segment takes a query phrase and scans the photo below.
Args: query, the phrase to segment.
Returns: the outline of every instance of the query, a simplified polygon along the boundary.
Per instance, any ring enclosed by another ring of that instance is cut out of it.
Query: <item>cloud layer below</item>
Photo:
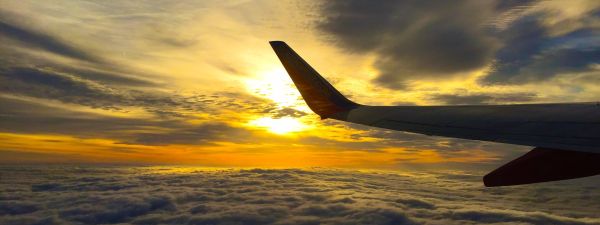
[[[600,207],[597,179],[583,179],[576,182],[560,182],[516,187],[494,188],[483,188],[479,176],[456,171],[435,173],[411,173],[401,174],[371,171],[363,172],[340,170],[309,170],[287,169],[272,170],[254,169],[245,170],[168,167],[92,167],[46,166],[28,167],[0,167],[1,176],[0,184],[0,224],[243,224],[600,224],[600,218],[597,214]]]

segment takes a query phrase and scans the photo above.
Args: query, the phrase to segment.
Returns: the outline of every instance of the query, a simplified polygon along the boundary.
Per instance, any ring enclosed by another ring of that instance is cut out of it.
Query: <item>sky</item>
[[[361,104],[384,105],[443,105],[572,102],[597,102],[600,91],[600,0],[545,1],[384,1],[377,4],[367,1],[245,1],[22,1],[0,0],[0,164],[80,164],[191,165],[213,167],[299,168],[314,167],[367,169],[434,168],[465,168],[492,169],[528,151],[531,147],[418,135],[320,119],[308,109],[267,42],[272,40],[284,40],[346,96]]]

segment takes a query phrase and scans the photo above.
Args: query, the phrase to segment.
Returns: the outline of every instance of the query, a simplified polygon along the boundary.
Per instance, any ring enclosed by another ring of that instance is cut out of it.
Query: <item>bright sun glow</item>
[[[273,69],[262,73],[260,78],[246,80],[246,86],[250,92],[258,96],[272,100],[278,109],[291,108],[306,112],[311,112],[303,102],[301,96],[288,76],[286,71],[282,68],[277,69]],[[277,134],[287,134],[292,132],[296,132],[308,129],[308,126],[303,123],[298,119],[289,117],[281,118],[262,117],[251,121],[248,124],[252,126],[264,128],[268,130],[269,132]]]
[[[281,68],[282,69],[275,69],[261,73],[261,77],[257,79],[251,79],[246,81],[246,85],[250,92],[264,98],[270,99],[276,103],[278,107],[284,108],[289,107],[299,110],[306,111],[308,108],[302,103],[300,94],[295,88],[285,70]]]
[[[268,117],[264,117],[249,122],[249,124],[258,127],[266,128],[269,131],[276,134],[288,134],[286,133],[301,131],[308,127],[296,119],[287,117],[283,118],[276,119]]]

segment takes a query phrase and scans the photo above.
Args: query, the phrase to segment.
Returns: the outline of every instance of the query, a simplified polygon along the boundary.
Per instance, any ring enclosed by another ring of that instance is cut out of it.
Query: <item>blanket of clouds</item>
[[[484,188],[480,181],[480,174],[472,174],[462,171],[394,173],[381,171],[363,171],[320,169],[231,169],[180,167],[11,166],[2,166],[0,170],[0,223],[13,225],[28,224],[240,224],[600,224],[600,196],[598,179],[582,179],[573,181],[510,187]]]

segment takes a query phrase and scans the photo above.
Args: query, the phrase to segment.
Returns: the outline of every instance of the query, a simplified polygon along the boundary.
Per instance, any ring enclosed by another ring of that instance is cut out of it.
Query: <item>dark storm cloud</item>
[[[537,97],[537,95],[533,93],[510,93],[506,94],[498,93],[486,94],[482,93],[480,94],[468,94],[464,95],[458,94],[442,94],[432,95],[430,99],[449,105],[473,105],[501,103],[529,102],[535,100]]]
[[[496,43],[489,36],[484,26],[488,19],[486,13],[483,2],[479,1],[387,1],[376,4],[358,0],[354,1],[324,1],[322,8],[324,18],[318,26],[323,31],[333,36],[333,41],[351,52],[373,52],[379,55],[375,64],[381,73],[375,80],[377,84],[391,88],[403,88],[405,80],[427,77],[442,77],[470,71],[485,66],[492,58]]]
[[[600,45],[598,45],[600,31],[596,28],[583,28],[557,36],[551,36],[549,28],[542,26],[543,15],[532,15],[521,18],[516,21],[505,30],[500,32],[499,36],[505,44],[496,54],[495,62],[490,73],[481,80],[483,84],[515,84],[547,80],[557,75],[589,71],[593,70],[590,65],[600,63]]]
[[[493,69],[480,80],[484,84],[518,84],[548,80],[558,75],[590,71],[594,70],[591,66],[600,62],[599,29],[592,24],[598,23],[597,11],[591,10],[588,14],[563,23],[548,24],[543,21],[558,15],[554,11],[525,10],[543,2],[535,1],[387,1],[377,4],[371,4],[364,1],[325,1],[321,7],[323,18],[316,26],[326,34],[330,35],[329,40],[350,52],[363,53],[374,53],[377,57],[374,64],[381,74],[373,80],[376,84],[393,89],[407,88],[408,82],[419,79],[440,78],[457,75],[465,75],[470,71],[481,69],[491,65]],[[550,30],[569,30],[568,24],[585,24],[566,33],[554,34]],[[521,13],[506,15],[502,14],[516,9]],[[506,28],[497,24],[506,24]]]
[[[263,169],[241,170],[200,170],[192,168],[112,167],[73,167],[65,166],[11,167],[5,166],[0,169],[4,173],[0,185],[1,196],[0,201],[0,224],[114,224],[118,223],[137,224],[375,224],[470,224],[493,223],[570,224],[597,224],[600,220],[595,213],[600,207],[596,199],[599,195],[592,191],[597,184],[593,179],[516,187],[494,188],[481,188],[480,175],[471,175],[454,171],[450,173],[414,173],[409,176],[380,172],[359,172],[339,170],[301,170],[295,169],[277,170]]]
[[[2,20],[1,15],[0,16],[0,34],[13,40],[20,42],[26,46],[42,49],[53,53],[77,59],[93,62],[99,62],[98,58],[84,51],[82,51],[56,38],[46,34],[16,25],[8,23]]]

